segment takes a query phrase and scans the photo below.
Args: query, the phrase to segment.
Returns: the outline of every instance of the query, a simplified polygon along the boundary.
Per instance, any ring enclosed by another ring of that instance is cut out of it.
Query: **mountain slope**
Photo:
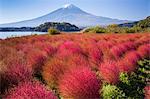
[[[41,17],[40,17],[30,20],[23,21],[14,23],[6,24],[1,24],[0,27],[22,27],[24,26],[29,27],[27,26],[32,27],[34,27],[46,22],[68,22],[72,24],[74,24],[78,26],[86,26],[103,25],[114,24],[118,24],[123,23],[128,21],[124,20],[121,20],[108,18],[106,17],[96,16],[88,13],[75,6],[71,4],[67,5],[66,5],[63,7],[48,14]]]

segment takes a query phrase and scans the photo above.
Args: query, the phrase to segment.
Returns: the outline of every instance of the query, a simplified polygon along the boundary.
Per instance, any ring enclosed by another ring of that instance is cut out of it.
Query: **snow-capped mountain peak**
[[[71,8],[76,7],[72,4],[66,4],[62,7],[65,8]]]

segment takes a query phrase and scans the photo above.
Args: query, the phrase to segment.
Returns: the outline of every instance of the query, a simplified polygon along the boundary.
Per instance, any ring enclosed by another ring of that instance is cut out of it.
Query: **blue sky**
[[[88,12],[98,16],[102,16],[119,19],[134,20],[139,20],[144,18],[149,15],[150,15],[150,0],[0,0],[0,24],[3,23],[17,22],[18,21],[26,20],[38,17],[49,13],[61,7],[66,4],[73,4]]]

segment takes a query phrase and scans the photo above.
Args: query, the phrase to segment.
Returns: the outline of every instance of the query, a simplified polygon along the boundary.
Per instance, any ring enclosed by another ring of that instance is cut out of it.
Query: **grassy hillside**
[[[148,16],[148,17],[142,20],[129,23],[119,24],[120,27],[131,27],[136,26],[137,27],[146,28],[150,27],[150,16]]]
[[[138,22],[135,26],[143,28],[148,28],[149,27],[150,29],[150,16],[147,17],[147,18]]]

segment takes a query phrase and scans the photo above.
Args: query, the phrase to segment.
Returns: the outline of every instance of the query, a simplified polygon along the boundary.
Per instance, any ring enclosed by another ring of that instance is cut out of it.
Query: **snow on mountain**
[[[67,4],[62,7],[64,8],[71,8],[75,6],[72,4]]]

